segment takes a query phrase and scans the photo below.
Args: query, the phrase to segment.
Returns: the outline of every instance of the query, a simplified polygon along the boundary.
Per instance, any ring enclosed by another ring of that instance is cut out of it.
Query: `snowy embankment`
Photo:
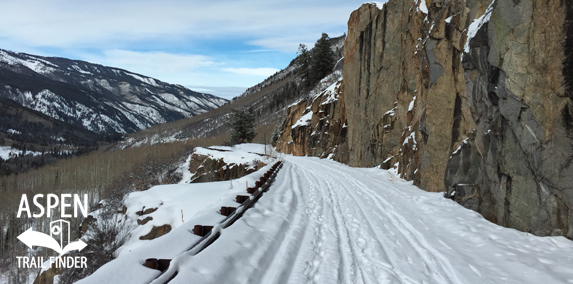
[[[277,159],[263,156],[265,152],[265,145],[255,144],[242,144],[234,147],[215,146],[210,149],[197,147],[195,152],[218,159],[223,158],[227,164],[249,164],[256,160],[268,164],[255,172],[242,178],[229,181],[187,184],[193,174],[188,171],[190,158],[179,169],[183,174],[183,179],[179,184],[154,186],[148,190],[129,194],[124,202],[127,208],[126,213],[127,223],[131,223],[151,217],[147,223],[135,227],[128,242],[118,252],[118,258],[99,269],[93,276],[83,280],[87,283],[140,283],[149,282],[157,276],[157,271],[142,267],[143,262],[148,258],[174,258],[196,243],[201,237],[192,234],[194,225],[211,225],[221,221],[226,217],[219,214],[221,206],[238,206],[234,200],[237,194],[246,194],[246,186],[252,186],[272,165]],[[168,224],[173,229],[169,233],[156,239],[150,240],[141,240],[140,237],[146,235],[155,227],[160,227]],[[157,208],[151,213],[140,216],[141,211]]]
[[[173,258],[167,273],[172,283],[293,283],[573,283],[573,242],[562,237],[539,237],[495,225],[482,218],[478,213],[465,209],[453,201],[443,198],[443,193],[428,193],[400,179],[391,172],[378,169],[352,168],[332,161],[306,157],[287,156],[283,167],[269,191],[237,222],[222,232],[218,240],[197,255],[191,255],[185,251],[199,238],[192,234],[193,225],[217,221],[214,206],[201,206],[212,209],[199,211],[171,233],[147,243],[131,253],[123,252],[119,258],[106,265],[81,283],[151,283],[161,272],[142,266],[146,258]]]
[[[245,193],[245,189],[249,186],[253,186],[258,179],[269,169],[275,160],[261,155],[265,153],[264,145],[254,144],[244,144],[233,147],[215,146],[210,149],[197,147],[193,154],[199,154],[217,159],[223,159],[226,164],[251,164],[258,160],[264,162],[268,165],[252,174],[239,179],[218,182],[187,184],[193,174],[188,172],[189,158],[180,169],[183,173],[183,180],[178,185],[163,185],[155,186],[148,190],[131,193],[124,202],[127,208],[126,216],[134,222],[150,217],[153,219],[142,225],[138,226],[134,229],[128,242],[120,251],[120,255],[127,254],[137,248],[150,242],[149,240],[140,240],[139,237],[146,235],[153,227],[168,225],[174,230],[191,220],[195,224],[212,224],[221,221],[224,217],[217,213],[221,206],[236,206],[234,199],[236,195]],[[158,208],[154,212],[140,216],[137,212]]]

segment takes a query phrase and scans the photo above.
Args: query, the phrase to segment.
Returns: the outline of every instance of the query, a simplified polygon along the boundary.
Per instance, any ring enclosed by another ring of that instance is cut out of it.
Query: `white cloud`
[[[256,84],[265,78],[280,70],[273,68],[265,68],[231,67],[234,66],[249,66],[237,61],[226,63],[215,60],[212,56],[184,54],[175,54],[164,52],[140,52],[124,50],[107,50],[100,54],[78,54],[77,58],[90,62],[95,62],[104,65],[123,69],[161,80],[169,83],[185,85],[204,86],[233,86],[239,86],[244,89]],[[236,89],[217,89],[214,91],[228,97],[230,94],[229,90],[235,93]],[[220,67],[231,64],[229,67],[222,68]]]
[[[288,65],[301,42],[311,46],[324,31],[336,37],[346,31],[346,24],[351,12],[362,4],[364,0],[331,0],[327,2],[320,0],[239,0],[235,1],[185,0],[111,0],[89,1],[65,0],[0,0],[0,48],[48,56],[59,56],[87,61],[121,68],[172,83],[199,86],[234,86],[249,87]]]
[[[186,40],[200,40],[206,38],[237,36],[244,36],[257,40],[279,36],[294,39],[320,36],[320,32],[345,26],[351,11],[359,7],[362,1],[332,1],[326,5],[321,1],[270,1],[264,0],[222,1],[187,1],[179,0],[157,1],[146,0],[138,1],[92,1],[58,0],[45,1],[35,0],[1,0],[0,5],[0,35],[14,41],[31,45],[64,48],[84,48],[127,49],[135,43],[151,41],[161,41],[171,44]],[[285,47],[279,46],[277,50],[284,51]],[[290,52],[296,51],[296,47],[291,47]]]
[[[229,72],[242,75],[251,75],[255,76],[268,77],[281,70],[274,68],[223,68],[220,70],[227,72]]]
[[[88,54],[84,55],[84,60],[97,62],[106,65],[125,69],[130,71],[137,72],[144,74],[173,74],[183,72],[187,72],[200,67],[204,67],[218,65],[222,63],[215,63],[211,57],[200,55],[174,54],[154,51],[150,52],[140,52],[125,50],[105,50],[102,55],[96,55]]]

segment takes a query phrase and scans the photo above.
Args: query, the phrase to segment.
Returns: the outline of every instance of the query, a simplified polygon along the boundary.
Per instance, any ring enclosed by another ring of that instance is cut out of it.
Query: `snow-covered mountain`
[[[25,107],[38,111],[56,119],[80,126],[98,133],[127,133],[141,130],[153,125],[193,116],[219,107],[228,101],[212,95],[195,92],[179,85],[170,84],[124,70],[76,60],[52,57],[45,57],[0,50],[0,98],[6,98],[14,101]]]

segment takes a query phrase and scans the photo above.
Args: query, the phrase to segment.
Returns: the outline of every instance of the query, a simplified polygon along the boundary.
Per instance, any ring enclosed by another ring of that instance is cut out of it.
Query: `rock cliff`
[[[341,80],[333,84],[319,95],[300,102],[289,107],[287,117],[283,123],[281,136],[277,143],[277,147],[280,151],[294,154],[300,156],[307,155],[318,156],[322,158],[335,158],[338,160],[344,160],[347,150],[345,146],[347,129],[343,99],[343,85]]]
[[[224,158],[219,155],[215,156],[208,153],[227,152],[231,152],[231,148],[225,149],[205,148],[206,151],[203,151],[199,153],[196,152],[191,155],[189,159],[189,172],[193,173],[189,180],[184,182],[193,183],[211,182],[233,180],[255,172],[267,164],[262,161],[266,156],[253,153],[248,153],[251,157],[242,157],[241,162],[225,160]]]
[[[499,224],[542,235],[567,235],[573,238],[573,166],[573,143],[571,132],[571,93],[567,90],[566,65],[565,41],[568,34],[566,30],[566,4],[562,1],[497,1],[489,9],[479,23],[475,25],[475,36],[467,42],[462,62],[467,88],[468,104],[477,127],[467,141],[449,160],[445,178],[447,191],[457,200],[471,208],[479,211],[488,219]]]
[[[336,88],[336,97],[327,92],[315,98],[303,101],[290,107],[277,148],[283,152],[332,158],[353,166],[397,167],[400,174],[423,189],[436,192],[445,191],[447,196],[480,213],[492,222],[540,235],[563,235],[573,238],[573,105],[572,97],[573,67],[573,24],[566,20],[573,18],[573,8],[565,0],[420,0],[408,1],[390,0],[381,9],[374,4],[364,4],[350,16],[344,50],[343,82]]]

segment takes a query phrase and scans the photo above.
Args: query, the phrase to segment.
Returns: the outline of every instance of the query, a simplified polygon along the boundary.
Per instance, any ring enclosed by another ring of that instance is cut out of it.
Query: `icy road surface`
[[[538,237],[511,229],[503,228],[486,221],[478,214],[442,197],[443,193],[427,193],[383,170],[353,168],[334,162],[315,158],[286,156],[284,166],[268,193],[234,225],[225,230],[217,241],[196,256],[183,254],[174,259],[168,272],[152,283],[161,283],[175,275],[169,283],[412,283],[573,283],[573,242],[561,237]]]

